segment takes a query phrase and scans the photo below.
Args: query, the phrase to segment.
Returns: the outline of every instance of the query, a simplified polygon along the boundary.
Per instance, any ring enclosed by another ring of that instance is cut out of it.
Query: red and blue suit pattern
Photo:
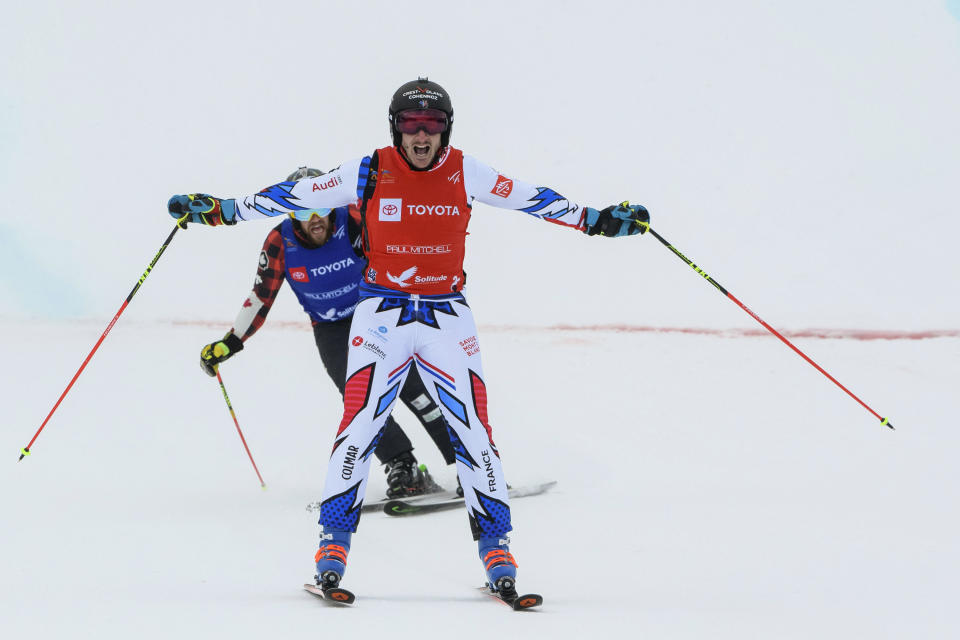
[[[474,201],[519,211],[553,223],[583,230],[583,209],[552,190],[510,178],[449,146],[428,171],[411,169],[393,146],[347,163],[322,177],[283,184],[275,199],[269,190],[237,201],[237,218],[245,220],[301,208],[329,208],[356,203],[361,213],[363,248],[368,261],[352,323],[344,409],[327,469],[320,520],[324,530],[356,531],[369,473],[370,455],[407,373],[416,366],[433,400],[443,409],[457,460],[457,468],[474,538],[502,536],[512,529],[507,486],[489,418],[479,339],[471,310],[463,294],[465,239]]]

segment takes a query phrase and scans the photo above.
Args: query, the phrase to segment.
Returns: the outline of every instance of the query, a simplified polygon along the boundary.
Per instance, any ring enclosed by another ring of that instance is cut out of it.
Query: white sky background
[[[578,203],[601,207],[626,198],[649,206],[654,228],[776,328],[834,327],[900,330],[952,328],[960,321],[955,285],[960,272],[951,250],[960,226],[956,214],[960,137],[960,25],[945,2],[639,2],[333,3],[293,2],[19,3],[5,9],[0,34],[0,178],[5,200],[0,226],[0,315],[110,318],[172,227],[164,206],[171,193],[202,191],[225,197],[252,194],[302,164],[328,168],[388,143],[386,108],[395,86],[424,73],[450,90],[456,111],[453,143],[509,175],[549,185]],[[474,210],[467,262],[469,294],[481,323],[626,323],[675,326],[751,326],[754,322],[704,283],[654,239],[587,239],[524,216],[479,205]],[[251,284],[259,248],[270,221],[180,232],[128,312],[141,318],[204,319],[229,323]],[[293,320],[302,317],[291,295],[283,295],[274,315]]]

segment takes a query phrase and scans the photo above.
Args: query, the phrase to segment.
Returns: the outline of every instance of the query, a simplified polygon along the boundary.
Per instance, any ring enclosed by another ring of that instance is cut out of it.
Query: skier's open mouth
[[[412,150],[413,148],[414,155],[418,157],[424,158],[428,157],[430,150],[430,145],[413,145]]]

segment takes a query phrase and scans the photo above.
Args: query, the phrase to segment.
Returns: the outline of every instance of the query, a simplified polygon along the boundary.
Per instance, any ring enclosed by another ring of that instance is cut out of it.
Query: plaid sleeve
[[[278,225],[268,234],[260,254],[253,289],[245,301],[235,321],[232,331],[244,341],[255,333],[264,323],[279,290],[283,284],[285,267],[283,238]]]

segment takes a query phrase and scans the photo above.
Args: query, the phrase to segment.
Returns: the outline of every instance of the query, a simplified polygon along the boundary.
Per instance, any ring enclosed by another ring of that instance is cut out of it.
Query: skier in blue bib
[[[201,366],[208,375],[215,376],[218,365],[243,349],[246,341],[262,326],[284,281],[288,282],[311,321],[318,350],[326,371],[343,396],[345,386],[348,349],[351,341],[363,345],[375,353],[379,346],[389,340],[389,329],[385,326],[369,330],[367,335],[350,335],[352,315],[359,300],[359,287],[365,262],[353,245],[359,235],[359,224],[351,217],[348,207],[339,207],[328,214],[324,211],[297,212],[297,217],[289,216],[268,234],[260,254],[254,287],[237,316],[231,329],[223,338],[203,347],[201,351]],[[412,443],[394,419],[389,417],[374,454],[386,467],[388,497],[398,498],[437,491],[441,488],[435,483],[424,465],[419,465],[412,452]],[[454,464],[456,459],[447,431],[447,423],[416,373],[412,371],[399,395],[401,399],[420,421],[442,454],[446,464]],[[303,167],[289,176],[288,181],[323,175],[319,170]]]

